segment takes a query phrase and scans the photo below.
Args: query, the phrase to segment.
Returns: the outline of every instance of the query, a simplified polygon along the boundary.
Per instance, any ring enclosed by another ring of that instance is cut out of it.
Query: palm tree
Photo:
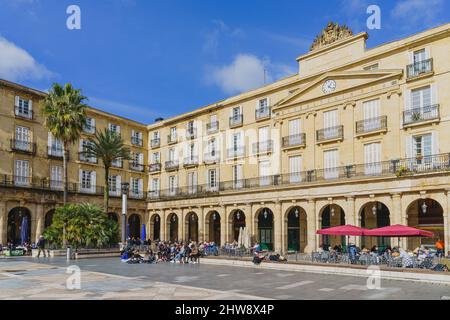
[[[109,172],[113,161],[121,159],[122,160],[128,160],[131,158],[129,149],[125,147],[123,140],[120,135],[107,129],[103,131],[96,131],[94,138],[89,139],[90,143],[88,144],[83,152],[87,157],[95,157],[102,160],[105,172],[104,188],[104,210],[107,214],[109,205]]]
[[[80,136],[87,119],[86,114],[87,106],[83,103],[87,98],[81,94],[81,90],[75,89],[68,82],[63,88],[60,84],[54,83],[43,103],[43,114],[45,118],[45,127],[53,134],[54,138],[60,140],[63,146],[63,184],[64,190],[63,199],[64,205],[67,204],[68,182],[68,169],[67,162],[68,160],[69,146],[77,142]]]

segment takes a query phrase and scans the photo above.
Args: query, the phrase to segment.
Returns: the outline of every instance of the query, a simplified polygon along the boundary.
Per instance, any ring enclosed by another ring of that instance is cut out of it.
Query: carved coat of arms
[[[345,25],[341,25],[330,22],[326,28],[316,37],[310,49],[312,51],[335,42],[339,40],[353,36],[353,33],[351,29]]]

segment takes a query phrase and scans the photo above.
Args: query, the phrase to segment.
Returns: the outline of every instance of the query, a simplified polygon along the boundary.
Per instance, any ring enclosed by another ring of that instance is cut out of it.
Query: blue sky
[[[307,52],[314,38],[330,20],[349,25],[355,32],[368,31],[370,36],[368,43],[369,47],[400,38],[450,21],[450,0],[400,0],[396,1],[340,0],[316,1],[282,0],[91,0],[0,0],[0,77],[42,90],[47,90],[53,82],[71,82],[89,97],[89,105],[145,123],[152,123],[157,116],[170,117],[220,100],[264,83],[264,69],[267,70],[266,81],[272,81],[297,72],[296,57]],[[382,30],[366,30],[367,10],[369,4],[378,4],[382,11]],[[74,4],[81,8],[81,30],[66,29],[67,7]]]

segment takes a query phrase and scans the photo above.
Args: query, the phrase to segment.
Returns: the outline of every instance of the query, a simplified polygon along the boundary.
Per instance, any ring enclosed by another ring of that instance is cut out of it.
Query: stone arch
[[[328,204],[322,207],[323,208],[319,211],[319,215],[321,219],[321,223],[320,228],[324,229],[341,225],[345,225],[345,212],[343,208],[339,204],[331,203],[333,204]],[[321,238],[321,244],[324,245],[334,246],[339,244],[344,246],[346,242],[345,236],[335,236],[323,235],[319,238]]]
[[[239,209],[235,209],[230,212],[229,216],[230,232],[229,236],[231,242],[233,241],[237,241],[239,236],[239,231],[241,227],[243,227],[242,228],[247,226],[247,221],[249,217],[247,217],[243,210]]]
[[[26,232],[27,233],[23,234],[25,237],[24,241],[30,243],[31,239],[32,221],[32,216],[31,212],[28,208],[24,207],[15,207],[9,211],[8,215],[7,228],[7,241],[12,243],[16,245],[22,244],[22,228],[24,223],[26,223]]]
[[[444,226],[444,208],[440,202],[432,197],[427,197],[423,199],[422,198],[413,200],[406,208],[407,220],[408,226],[434,232],[434,238],[417,238],[419,237],[408,238],[407,243],[408,249],[413,249],[421,245],[434,245],[438,239],[444,241],[445,237]]]
[[[220,214],[215,210],[211,210],[206,214],[205,219],[205,240],[211,242],[211,241],[217,244],[217,245],[221,245],[221,230],[222,220]]]
[[[297,205],[290,206],[286,211],[285,210],[283,223],[285,224],[285,229],[286,231],[284,235],[285,241],[284,241],[287,251],[294,251],[303,252],[307,244],[307,214],[305,209]]]
[[[258,236],[257,238],[263,250],[268,250],[272,251],[274,248],[274,215],[272,210],[268,207],[264,207],[257,210],[256,215],[258,231]]]
[[[140,238],[141,224],[141,217],[139,214],[133,213],[135,214],[131,214],[128,218],[127,229],[128,227],[128,236],[131,238]]]
[[[161,238],[161,218],[159,214],[157,213],[155,213],[151,215],[150,220],[150,224],[149,228],[150,234],[150,238],[155,241],[156,240],[160,240]]]
[[[380,201],[370,201],[363,204],[359,210],[358,213],[361,223],[361,227],[368,229],[372,229],[384,227],[391,225],[391,218],[390,211],[388,207],[384,202]],[[370,249],[372,246],[376,245],[382,250],[389,246],[390,246],[390,237],[367,237],[363,236],[361,239],[361,248],[365,247]]]
[[[195,211],[191,211],[186,214],[184,221],[185,225],[184,231],[185,229],[185,237],[186,241],[193,241],[198,242],[199,238],[199,217]]]
[[[179,217],[177,213],[173,212],[171,212],[167,217],[166,223],[167,225],[167,234],[168,240],[173,242],[179,240],[178,228],[179,224]]]

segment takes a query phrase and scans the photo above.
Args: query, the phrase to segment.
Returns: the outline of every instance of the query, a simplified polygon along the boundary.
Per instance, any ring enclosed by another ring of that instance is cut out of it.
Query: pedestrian
[[[38,257],[39,259],[41,251],[43,252],[44,258],[46,258],[45,245],[45,239],[43,235],[40,235],[37,245],[38,249],[37,259]]]

